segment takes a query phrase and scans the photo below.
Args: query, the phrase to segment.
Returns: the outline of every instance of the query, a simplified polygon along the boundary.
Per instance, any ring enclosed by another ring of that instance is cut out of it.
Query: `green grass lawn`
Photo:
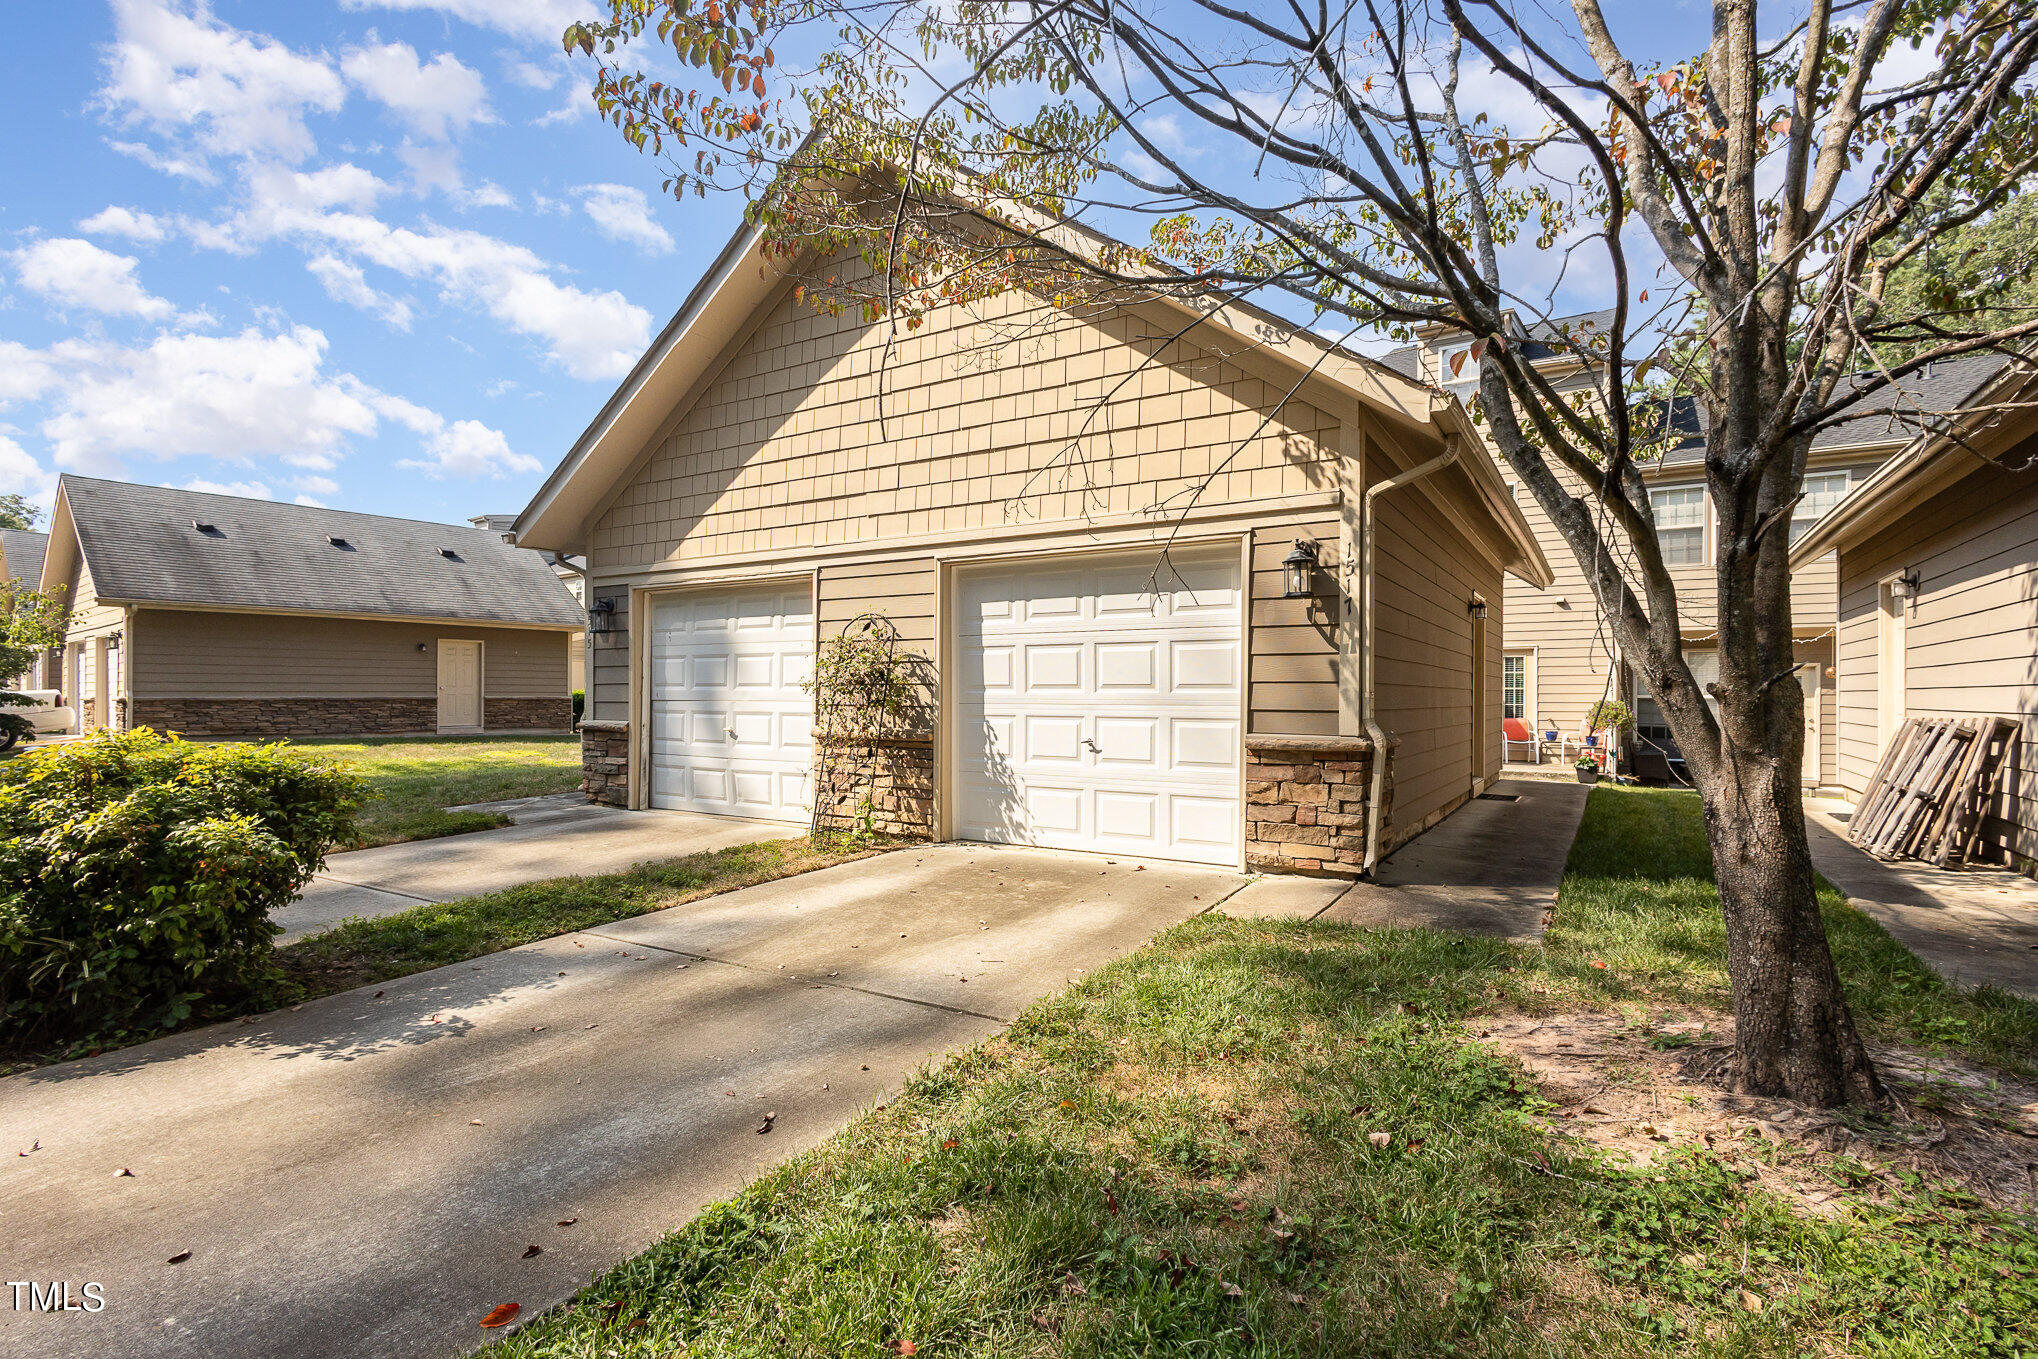
[[[359,817],[360,833],[352,848],[439,837],[508,824],[508,817],[490,813],[444,811],[449,806],[562,792],[577,787],[582,776],[579,738],[559,735],[483,736],[462,738],[384,738],[296,741],[291,744],[351,762],[369,784],[370,796]]]
[[[1681,793],[1596,789],[1543,947],[1440,934],[1201,917],[1028,1011],[1003,1034],[913,1081],[900,1095],[599,1279],[579,1300],[508,1335],[494,1353],[509,1356],[1434,1356],[2029,1356],[2038,1352],[2038,1242],[2029,1219],[1992,1210],[1957,1188],[1873,1174],[1841,1155],[1815,1164],[1831,1183],[1831,1206],[1815,1215],[1765,1184],[1765,1141],[1677,1145],[1640,1170],[1557,1134],[1536,1085],[1475,1033],[1501,1016],[1607,1010],[1643,1023],[1722,1007],[1726,990],[1694,799]],[[2038,1047],[2038,1005],[1945,988],[1871,922],[1834,899],[1827,903],[1842,971],[1870,1032],[2028,1071]]]
[[[482,956],[535,941],[648,913],[711,895],[809,871],[878,852],[876,847],[849,843],[819,844],[800,837],[733,846],[639,866],[622,873],[549,880],[447,903],[423,905],[394,915],[354,921],[278,948],[277,956],[290,985],[309,998]]]

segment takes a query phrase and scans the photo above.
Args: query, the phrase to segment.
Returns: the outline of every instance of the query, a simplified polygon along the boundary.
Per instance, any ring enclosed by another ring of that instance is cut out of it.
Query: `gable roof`
[[[1880,531],[1941,490],[1989,464],[1990,459],[2022,443],[2038,439],[2038,372],[2028,365],[1990,356],[1994,360],[1990,375],[1964,393],[1963,410],[1936,429],[1920,435],[1882,465],[1801,534],[1790,550],[1793,568]]]
[[[746,224],[733,235],[679,308],[516,519],[515,540],[560,552],[584,551],[584,531],[612,489],[671,418],[692,406],[718,374],[717,361],[789,282],[789,265],[766,256],[764,228]],[[1390,367],[1264,310],[1236,300],[1212,298],[1202,305],[1164,294],[1153,299],[1299,372],[1306,382],[1328,386],[1389,421],[1438,439],[1455,435],[1476,448],[1481,440],[1458,398],[1410,380]],[[1506,569],[1545,589],[1554,575],[1525,517],[1490,460],[1465,457],[1458,464],[1510,547]],[[1062,222],[1050,229],[1094,246],[1105,239],[1082,227]]]
[[[19,582],[27,589],[36,589],[40,581],[49,535],[29,530],[0,529],[0,559],[4,559],[7,578]]]
[[[71,535],[88,566],[99,601],[303,613],[438,619],[556,628],[584,627],[583,612],[540,554],[512,546],[487,530],[67,475],[60,478],[54,528]],[[71,554],[51,554],[44,575]]]

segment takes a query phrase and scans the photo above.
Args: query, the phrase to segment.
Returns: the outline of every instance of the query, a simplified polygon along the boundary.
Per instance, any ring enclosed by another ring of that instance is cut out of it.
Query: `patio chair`
[[[1526,749],[1526,763],[1542,764],[1542,742],[1521,718],[1503,718],[1504,758],[1505,762],[1515,762],[1517,758],[1516,751],[1518,747]]]
[[[1572,760],[1590,748],[1605,749],[1608,745],[1609,730],[1604,728],[1593,730],[1589,717],[1580,721],[1578,730],[1563,735],[1559,754],[1566,761]]]

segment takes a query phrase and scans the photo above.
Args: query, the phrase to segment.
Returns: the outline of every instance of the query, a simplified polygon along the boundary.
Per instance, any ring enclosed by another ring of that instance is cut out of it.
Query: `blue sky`
[[[15,60],[0,99],[10,133],[0,146],[0,398],[0,487],[48,504],[58,471],[215,488],[435,520],[520,509],[732,230],[741,206],[728,198],[681,204],[659,194],[659,170],[593,115],[586,72],[561,54],[557,35],[580,7],[576,0],[332,0],[287,5],[253,0],[89,0],[49,12],[30,60]]]

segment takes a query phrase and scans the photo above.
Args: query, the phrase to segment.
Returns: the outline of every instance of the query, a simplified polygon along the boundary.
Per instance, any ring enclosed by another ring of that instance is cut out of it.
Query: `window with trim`
[[[1834,507],[1846,496],[1851,484],[1849,471],[1843,471],[1807,474],[1803,480],[1803,496],[1794,508],[1790,526],[1790,540],[1794,543],[1815,522]]]
[[[1705,560],[1705,518],[1706,490],[1701,484],[1654,489],[1650,493],[1664,563],[1670,567],[1703,565]]]
[[[1522,719],[1526,718],[1527,682],[1527,659],[1524,655],[1510,654],[1503,657],[1503,718]]]

